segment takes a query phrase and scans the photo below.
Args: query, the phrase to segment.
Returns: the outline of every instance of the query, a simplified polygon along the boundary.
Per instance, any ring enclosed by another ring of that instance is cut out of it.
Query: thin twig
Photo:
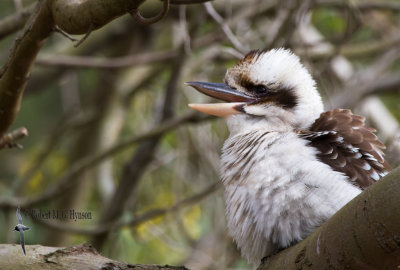
[[[55,24],[54,31],[58,33],[59,33],[63,36],[70,40],[70,41],[74,42],[79,41],[77,42],[81,42],[76,39],[72,37],[65,32],[56,25]]]
[[[36,0],[34,3],[28,6],[23,8],[23,9],[0,20],[0,39],[2,39],[7,36],[17,31],[23,27],[28,19],[30,17],[34,10],[36,5]]]
[[[351,6],[358,9],[362,11],[377,10],[386,10],[396,12],[400,11],[400,3],[395,1],[348,1],[326,0],[317,0],[316,3],[317,6],[321,6],[335,8],[346,8],[349,6]]]
[[[96,27],[94,23],[90,24],[88,29],[86,33],[74,46],[76,48],[82,44],[89,36]]]
[[[344,86],[342,91],[335,95],[331,96],[328,100],[329,107],[336,108],[346,108],[357,105],[356,101],[361,99],[363,97],[368,93],[372,91],[371,88],[382,74],[386,70],[393,65],[394,62],[400,58],[400,50],[397,48],[393,48],[387,51],[372,64],[365,69],[359,72]],[[347,94],[351,92],[351,95]]]
[[[179,9],[179,23],[181,30],[183,38],[184,46],[185,53],[189,55],[191,52],[191,39],[188,28],[188,24],[186,14],[187,16],[187,10],[186,6],[180,6]]]
[[[297,50],[295,52],[301,56],[306,56],[310,59],[317,60],[325,58],[329,58],[337,54],[340,54],[346,57],[353,58],[359,57],[360,58],[371,55],[379,53],[386,50],[389,48],[400,45],[400,35],[397,33],[393,33],[393,34],[376,41],[374,40],[367,43],[363,42],[364,43],[348,44],[342,45],[339,49],[331,47],[324,50],[314,50],[314,47],[318,47],[325,40],[323,40],[317,44],[295,49]]]
[[[138,146],[135,152],[128,162],[125,163],[123,168],[118,187],[116,189],[111,199],[112,203],[108,204],[100,219],[99,225],[110,222],[114,222],[120,219],[124,212],[131,197],[136,197],[135,194],[139,183],[146,168],[152,161],[154,159],[154,155],[161,140],[162,136],[155,136],[141,142]],[[173,60],[170,77],[167,83],[164,95],[162,109],[156,109],[155,117],[156,119],[156,125],[161,125],[173,117],[175,112],[174,107],[176,100],[179,79],[183,68],[183,64],[187,55],[184,52],[183,48],[180,48],[178,56]],[[108,237],[108,232],[98,235],[92,239],[93,245],[100,249],[104,245],[105,241]]]
[[[67,131],[74,129],[78,129],[89,124],[95,120],[97,116],[93,114],[87,113],[85,114],[76,114],[69,118],[62,119],[55,129],[50,132],[48,136],[44,140],[47,142],[44,147],[33,159],[29,167],[25,170],[20,179],[15,186],[15,195],[19,195],[22,194],[23,189],[27,187],[28,182],[31,180],[51,154],[59,143]]]
[[[396,93],[394,92],[400,93],[400,74],[398,73],[395,73],[383,76],[382,76],[376,81],[374,82],[370,88],[370,91],[365,94],[371,95],[373,94],[392,93]]]
[[[28,197],[16,198],[18,197],[0,199],[0,207],[16,207],[20,206],[24,208],[28,208],[34,205],[45,202],[65,192],[65,190],[74,185],[74,179],[78,179],[78,176],[88,169],[113,156],[141,141],[160,136],[174,129],[183,124],[190,123],[196,123],[211,119],[213,117],[200,115],[196,112],[191,112],[185,115],[171,119],[154,128],[149,131],[122,142],[97,155],[90,156],[76,163],[69,168],[60,179],[58,179],[54,185],[49,187],[42,193]]]
[[[3,135],[0,139],[0,149],[7,148],[17,147],[18,148],[23,148],[21,145],[16,143],[16,141],[28,136],[28,132],[26,128],[25,127],[21,127],[7,134]]]
[[[236,37],[228,25],[220,15],[219,15],[210,2],[206,2],[208,3],[204,3],[204,6],[209,15],[221,26],[223,31],[234,47],[239,51],[244,54],[248,51],[248,48],[247,48],[241,44],[241,43]]]
[[[135,65],[143,65],[152,63],[162,61],[170,60],[176,56],[176,51],[161,51],[157,52],[143,53],[135,55],[111,58],[103,58],[87,56],[69,56],[64,55],[50,56],[52,55],[45,56],[41,56],[36,60],[35,64],[46,66],[53,66],[63,68],[104,68],[108,69],[113,68],[122,68],[129,67]]]

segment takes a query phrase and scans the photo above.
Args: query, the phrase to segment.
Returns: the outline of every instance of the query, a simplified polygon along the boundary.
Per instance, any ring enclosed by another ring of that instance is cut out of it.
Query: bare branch
[[[113,222],[119,219],[126,207],[130,197],[134,194],[146,168],[154,158],[154,154],[162,137],[161,136],[155,136],[146,140],[142,141],[129,161],[124,165],[119,184],[114,193],[111,200],[112,201],[103,212],[99,224]],[[183,47],[180,47],[180,52],[174,60],[171,70],[172,70],[171,74],[165,89],[162,108],[156,115],[157,126],[158,125],[162,124],[172,118],[174,114],[174,105],[176,101],[178,84],[182,71],[184,62],[187,55],[184,52]],[[97,248],[101,248],[107,239],[109,234],[107,231],[103,233],[95,236],[92,243]]]
[[[278,12],[278,13],[274,22],[271,26],[274,30],[274,34],[269,43],[268,48],[272,48],[278,46],[284,45],[280,43],[284,40],[286,44],[289,40],[290,35],[291,36],[295,29],[294,25],[295,23],[296,13],[299,9],[301,1],[286,1],[286,5],[282,5]]]
[[[63,31],[57,26],[55,26],[54,29],[55,32],[59,33],[63,36],[70,40],[70,41],[74,42],[78,41],[77,39],[73,38]]]
[[[23,27],[35,9],[36,3],[34,3],[13,14],[8,16],[0,21],[0,39],[1,39],[17,31]]]
[[[70,34],[78,34],[87,33],[99,28],[113,19],[124,14],[128,11],[137,8],[144,0],[129,1],[127,0],[112,0],[102,1],[90,0],[82,2],[57,0],[52,1],[48,0],[41,0],[37,4],[35,9],[21,36],[17,38],[13,47],[8,61],[0,72],[1,76],[0,83],[0,115],[2,120],[0,123],[0,137],[4,134],[14,121],[19,110],[25,86],[29,77],[30,71],[37,54],[46,40],[55,29],[55,25],[62,30]]]
[[[347,108],[351,105],[355,105],[357,100],[359,100],[372,90],[371,89],[382,74],[385,71],[400,57],[400,51],[397,47],[387,51],[365,70],[360,71],[344,86],[344,90],[337,94],[329,98],[328,103],[329,107],[336,108]],[[351,95],[347,94],[351,91]]]
[[[2,67],[0,82],[0,116],[1,120],[0,125],[0,136],[4,134],[11,125],[16,117],[20,107],[20,104],[25,87],[34,59],[41,48],[44,42],[53,30],[50,13],[45,1],[39,1],[34,12],[26,26],[21,36],[16,39],[7,63]]]
[[[363,11],[376,10],[387,10],[396,12],[400,11],[400,4],[399,2],[391,1],[369,1],[349,2],[333,0],[318,0],[317,2],[316,0],[316,5],[320,6],[336,8],[345,8],[349,6],[351,6],[358,9]]]
[[[71,247],[49,247],[38,245],[30,245],[26,246],[27,252],[27,256],[21,256],[21,251],[19,245],[1,244],[0,247],[0,269],[7,269],[31,270],[50,269],[64,270],[71,269],[114,269],[127,270],[131,269],[152,270],[188,270],[186,267],[180,266],[135,264],[129,264],[116,261],[105,257],[100,254],[90,245],[84,244]]]
[[[313,50],[313,46],[309,46],[306,48],[300,48],[296,49],[296,53],[306,56],[311,59],[315,60],[323,58],[328,58],[334,56],[338,54],[351,58],[358,58],[378,54],[388,49],[400,45],[400,36],[398,33],[394,33],[380,40],[375,41],[371,41],[367,43],[364,42],[359,44],[347,44],[343,45],[339,48],[333,47],[328,47],[324,50]],[[315,45],[318,46],[319,44]]]
[[[29,197],[17,198],[18,197],[0,199],[0,207],[15,207],[28,208],[51,199],[64,192],[70,187],[74,185],[74,179],[86,170],[98,164],[102,161],[124,150],[128,149],[132,146],[141,141],[160,136],[167,132],[172,130],[181,125],[187,123],[197,123],[211,118],[212,117],[200,115],[195,112],[191,112],[183,116],[174,118],[170,120],[166,121],[162,124],[141,135],[136,136],[128,140],[122,142],[97,155],[88,157],[80,161],[79,161],[68,169],[61,178],[56,181],[56,184],[46,189],[43,193]]]
[[[60,55],[54,56],[50,55],[38,57],[35,63],[39,65],[48,66],[52,66],[60,68],[103,68],[107,69],[114,68],[122,68],[140,65],[150,64],[156,62],[166,61],[176,57],[176,51],[161,51],[157,52],[143,53],[135,55],[119,57],[109,58],[104,58],[85,56],[64,56]]]
[[[56,25],[69,34],[86,34],[90,29],[95,30],[100,28],[112,20],[123,15],[136,8],[146,0],[135,0],[131,1],[127,0],[106,0],[100,2],[96,0],[79,1],[75,1],[53,0],[50,6],[53,18]],[[96,9],[96,13],[92,11]]]
[[[95,25],[94,24],[90,24],[90,25],[87,31],[83,37],[74,45],[75,48],[79,47],[90,35],[95,28]]]
[[[6,134],[1,137],[0,138],[0,149],[5,148],[10,148],[15,147],[22,148],[22,146],[16,143],[16,141],[25,137],[28,136],[28,132],[26,128],[24,127],[22,127],[15,130],[10,133]]]
[[[221,26],[223,31],[234,47],[243,54],[248,52],[248,48],[244,46],[243,46],[233,33],[229,26],[228,25],[220,15],[219,15],[210,2],[206,2],[208,3],[204,3],[204,5],[209,15]]]

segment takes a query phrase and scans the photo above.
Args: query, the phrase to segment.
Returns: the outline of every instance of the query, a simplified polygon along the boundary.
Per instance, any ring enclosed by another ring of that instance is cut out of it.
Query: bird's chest
[[[260,251],[260,256],[270,254],[274,249],[287,246],[294,242],[301,240],[319,226],[346,203],[360,192],[357,188],[348,183],[345,176],[332,170],[326,165],[317,160],[315,150],[309,146],[293,132],[270,132],[256,131],[231,137],[225,142],[221,158],[221,179],[224,185],[226,198],[226,213],[229,231],[248,259],[252,261],[253,255]]]
[[[302,190],[294,188],[301,182],[301,176],[294,179],[288,173],[291,169],[288,160],[286,149],[280,149],[279,145],[285,140],[286,134],[275,132],[261,132],[259,131],[229,138],[224,145],[223,152],[221,159],[221,179],[225,187],[227,213],[228,221],[234,221],[235,226],[247,226],[246,220],[249,220],[249,224],[256,224],[267,216],[272,217],[284,214],[288,198],[292,201],[302,195]],[[266,229],[264,223],[262,230]]]
[[[293,219],[293,221],[288,220],[287,224],[293,224],[298,217],[289,212],[292,203],[299,197],[303,197],[301,189],[296,189],[297,181],[301,182],[301,177],[294,179],[288,175],[289,167],[287,149],[280,149],[279,145],[285,141],[287,134],[275,132],[263,132],[259,131],[229,138],[225,143],[221,158],[221,179],[225,187],[226,207],[226,214],[230,233],[241,248],[244,255],[251,261],[271,252],[278,246],[286,245],[292,241],[294,235],[282,234],[281,226],[287,226],[281,221],[284,219]],[[301,232],[292,232],[297,235]],[[292,228],[299,231],[299,228]]]
[[[302,168],[311,153],[306,153],[307,148],[303,149],[304,144],[289,133],[269,132],[259,131],[229,138],[225,143],[221,158],[221,179],[225,187],[226,207],[226,214],[230,233],[242,249],[244,254],[253,254],[258,249],[263,250],[264,255],[278,247],[287,246],[292,242],[300,239],[314,228],[320,220],[321,214],[315,212],[313,208],[309,207],[311,198],[313,201],[323,199],[313,195],[316,193],[307,187],[307,177]],[[312,220],[308,223],[303,223],[307,219]]]
[[[281,179],[282,177],[280,168],[284,165],[282,161],[282,156],[287,155],[284,149],[280,150],[278,146],[286,135],[283,133],[264,131],[255,131],[246,134],[230,137],[225,143],[222,151],[220,172],[222,181],[225,187],[236,186],[257,190],[264,185],[272,186],[273,179]]]

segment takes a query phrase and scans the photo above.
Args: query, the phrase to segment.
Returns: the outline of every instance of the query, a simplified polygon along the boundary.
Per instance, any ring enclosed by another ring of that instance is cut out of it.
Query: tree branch
[[[84,34],[88,32],[91,27],[95,30],[103,26],[112,20],[125,14],[130,11],[135,9],[146,0],[107,0],[99,1],[95,0],[79,1],[74,1],[54,0],[49,3],[51,3],[51,9],[55,24],[64,31],[70,34]]]
[[[258,270],[273,270],[283,269],[290,270],[305,269],[309,270],[330,269],[340,270],[345,269],[360,270],[371,269],[397,269],[400,263],[400,206],[399,202],[400,194],[400,166],[388,175],[367,189],[341,209],[335,215],[308,237],[298,244],[283,251],[274,256],[264,259]]]
[[[164,51],[144,53],[139,54],[135,55],[129,55],[121,57],[108,58],[104,58],[88,56],[75,56],[59,55],[55,56],[51,55],[38,57],[35,63],[39,65],[56,67],[61,68],[103,68],[107,69],[114,68],[123,68],[133,66],[144,65],[156,62],[160,62],[169,60],[177,56],[177,52],[170,50],[172,51]]]
[[[29,245],[25,246],[27,251],[27,256],[21,256],[22,251],[20,245],[0,244],[0,269],[7,269],[29,270],[46,269],[60,270],[69,269],[115,269],[126,270],[130,269],[151,270],[187,270],[187,268],[180,266],[132,264],[128,264],[112,260],[101,255],[92,247],[86,244],[70,247],[49,247],[38,245]]]
[[[400,3],[393,1],[368,1],[350,2],[334,0],[320,0],[316,1],[316,6],[321,6],[335,8],[345,8],[349,6],[353,6],[358,9],[363,11],[378,10],[390,10],[396,12],[400,11]]]
[[[24,126],[13,131],[8,134],[6,134],[1,137],[0,138],[0,149],[4,148],[8,148],[17,147],[21,148],[23,147],[16,143],[16,141],[25,137],[28,136],[28,132],[26,128]]]
[[[100,227],[103,223],[108,223],[117,221],[123,213],[129,201],[129,197],[135,197],[136,189],[146,168],[154,158],[154,154],[162,137],[161,135],[150,138],[141,142],[131,159],[124,166],[119,184],[112,197],[112,203],[103,212],[99,224]],[[162,110],[159,111],[159,115],[157,117],[157,125],[161,125],[173,117],[174,113],[174,105],[176,101],[176,96],[177,86],[183,67],[183,65],[186,55],[181,47],[180,52],[174,61],[172,71],[166,87]],[[95,247],[101,249],[108,237],[109,233],[108,231],[94,237],[92,242]]]
[[[229,26],[214,8],[210,2],[207,2],[203,4],[208,14],[220,25],[224,33],[232,44],[240,53],[244,55],[249,49],[242,44],[237,38]]]
[[[2,69],[1,71],[0,86],[0,136],[2,136],[12,124],[19,110],[22,97],[30,72],[32,65],[37,54],[41,48],[44,42],[53,30],[50,12],[46,5],[46,1],[40,1],[37,5],[33,14],[27,24],[21,36],[16,39],[8,61]]]
[[[138,142],[161,136],[165,133],[185,123],[197,123],[211,118],[208,116],[204,117],[196,112],[191,112],[183,116],[174,118],[173,118],[143,134],[139,135],[120,143],[97,155],[90,156],[72,165],[69,169],[61,178],[57,180],[55,185],[51,186],[40,194],[21,198],[14,197],[10,198],[0,198],[0,207],[15,207],[28,208],[34,205],[45,202],[57,196],[62,193],[75,183],[72,179],[76,179],[82,173],[89,168],[98,164],[102,161],[132,146]]]
[[[0,21],[0,39],[2,39],[10,34],[11,34],[17,31],[23,27],[35,9],[36,3],[34,3],[13,14],[6,17]]]
[[[393,49],[388,50],[380,57],[373,63],[369,65],[366,69],[360,71],[351,78],[344,86],[342,91],[335,95],[332,95],[328,100],[327,104],[332,108],[347,108],[358,103],[355,101],[359,100],[367,94],[373,91],[373,89],[376,89],[376,83],[388,68],[392,66],[395,61],[400,58],[400,49],[396,48],[391,48]],[[351,91],[351,95],[347,94]]]
[[[137,0],[133,1],[123,0],[111,0],[99,1],[95,0],[79,1],[49,0],[41,0],[37,4],[21,36],[16,39],[7,62],[0,72],[1,76],[0,83],[0,116],[2,120],[0,123],[0,137],[4,134],[14,121],[19,110],[24,90],[33,64],[37,54],[46,40],[52,33],[56,27],[70,34],[83,34],[90,30],[95,30],[101,27],[110,21],[138,7],[138,6],[146,0]]]

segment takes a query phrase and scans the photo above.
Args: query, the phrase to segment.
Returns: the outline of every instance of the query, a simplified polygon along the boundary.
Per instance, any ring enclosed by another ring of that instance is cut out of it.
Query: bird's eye
[[[254,85],[252,91],[257,95],[262,95],[267,93],[268,91],[268,90],[264,85],[258,84],[260,85]]]
[[[241,85],[255,96],[258,97],[262,97],[270,95],[270,89],[266,85],[260,84],[255,84],[251,82],[248,80],[243,80],[241,84]]]

